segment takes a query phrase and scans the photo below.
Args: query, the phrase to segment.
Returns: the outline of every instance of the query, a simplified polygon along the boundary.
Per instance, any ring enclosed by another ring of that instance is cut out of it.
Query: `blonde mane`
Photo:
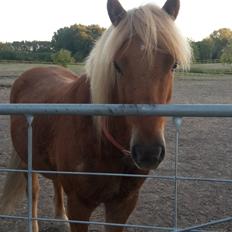
[[[97,42],[86,63],[86,72],[91,84],[91,91],[92,103],[111,103],[109,98],[111,89],[114,85],[117,74],[113,64],[115,54],[125,41],[129,39],[134,35],[137,35],[142,41],[145,47],[144,52],[150,62],[154,62],[154,49],[162,47],[166,51],[172,55],[175,60],[177,60],[181,67],[185,69],[189,67],[191,56],[191,50],[188,42],[179,32],[170,16],[158,7],[152,4],[148,4],[128,11],[126,17],[121,21],[117,27],[111,26],[102,36]]]

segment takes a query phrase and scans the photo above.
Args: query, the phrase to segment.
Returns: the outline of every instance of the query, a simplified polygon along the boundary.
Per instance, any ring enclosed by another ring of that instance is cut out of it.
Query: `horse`
[[[152,4],[147,4],[131,10],[126,11],[118,0],[108,0],[107,5],[108,14],[112,24],[103,34],[96,43],[86,61],[85,74],[78,76],[64,68],[56,66],[34,68],[23,73],[15,82],[12,87],[10,99],[11,103],[39,103],[104,104],[168,104],[171,102],[174,71],[178,63],[182,68],[188,68],[191,58],[191,51],[189,43],[181,34],[175,25],[175,20],[179,12],[180,0],[167,0],[162,8]],[[147,175],[151,169],[156,169],[165,157],[165,140],[164,136],[165,118],[156,116],[123,116],[119,117],[107,116],[95,116],[61,115],[51,116],[35,116],[32,124],[33,130],[33,169],[58,171],[137,174]],[[105,208],[105,219],[107,223],[114,223],[125,224],[136,206],[140,190],[146,178],[134,179],[127,177],[42,174],[53,181],[55,195],[54,200],[56,217],[65,219],[83,221],[88,222],[93,211],[102,203]],[[27,167],[27,123],[24,116],[11,116],[11,134],[14,151],[11,158],[11,167],[23,169]],[[4,209],[10,209],[14,206],[15,198],[25,191],[26,179],[24,175],[19,173],[9,174],[1,201]],[[39,188],[38,175],[34,172],[32,177],[33,187],[33,218],[37,219],[37,209],[39,194]],[[88,224],[81,224],[70,223],[71,232],[88,232]],[[107,225],[104,229],[108,232],[122,232],[124,228]],[[38,222],[33,219],[33,232],[39,232]],[[67,197],[67,217],[63,199],[64,191]]]

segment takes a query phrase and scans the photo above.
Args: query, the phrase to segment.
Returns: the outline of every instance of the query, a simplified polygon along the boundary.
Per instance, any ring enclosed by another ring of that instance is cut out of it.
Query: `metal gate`
[[[32,232],[32,221],[36,219],[32,217],[32,173],[53,173],[66,175],[73,174],[71,175],[114,176],[144,178],[149,178],[172,181],[174,186],[174,190],[173,194],[174,198],[174,203],[173,207],[174,215],[174,224],[172,228],[160,227],[154,225],[148,226],[143,225],[103,223],[90,221],[68,221],[74,223],[104,225],[108,225],[118,227],[122,227],[139,228],[145,230],[156,231],[171,231],[175,232],[194,231],[202,231],[202,229],[215,225],[232,221],[232,217],[222,219],[213,221],[207,223],[186,228],[178,228],[178,213],[177,209],[178,205],[178,181],[199,181],[232,184],[232,179],[226,179],[197,178],[178,176],[178,165],[179,135],[183,117],[232,117],[232,105],[93,105],[81,104],[61,105],[57,104],[51,105],[39,105],[29,104],[25,105],[21,104],[0,104],[0,115],[25,115],[28,123],[28,169],[26,170],[0,169],[0,173],[7,172],[25,172],[28,176],[28,217],[0,215],[0,219],[23,220],[28,220],[28,232]],[[175,176],[140,175],[135,175],[116,173],[84,173],[62,172],[34,171],[32,168],[32,123],[34,115],[57,115],[55,114],[70,115],[87,115],[110,116],[159,116],[172,117],[175,125],[176,131],[175,164]],[[61,220],[42,218],[36,218],[38,221],[66,222]]]

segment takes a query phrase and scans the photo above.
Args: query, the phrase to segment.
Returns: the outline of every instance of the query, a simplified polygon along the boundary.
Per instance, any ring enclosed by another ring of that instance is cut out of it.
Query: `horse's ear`
[[[179,12],[180,6],[180,0],[167,0],[163,7],[163,10],[167,12],[174,20],[177,18]]]
[[[127,13],[120,3],[119,2],[118,0],[108,0],[107,7],[109,16],[111,21],[114,26],[117,26],[120,22],[126,15]]]

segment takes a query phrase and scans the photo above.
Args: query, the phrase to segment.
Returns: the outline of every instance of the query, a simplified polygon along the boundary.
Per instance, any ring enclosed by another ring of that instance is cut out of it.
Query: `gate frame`
[[[28,217],[0,215],[0,219],[24,220],[28,220],[28,232],[33,232],[32,227],[32,220],[59,222],[67,222],[85,224],[104,225],[120,227],[124,227],[148,229],[155,229],[165,231],[181,232],[190,231],[199,231],[199,229],[232,221],[232,217],[222,219],[213,221],[207,223],[186,228],[178,228],[178,210],[177,212],[178,204],[177,198],[178,194],[178,181],[198,181],[220,183],[232,184],[232,179],[197,178],[178,176],[178,163],[179,135],[183,117],[228,117],[232,118],[232,104],[198,104],[192,105],[188,104],[158,105],[133,105],[91,104],[0,104],[0,115],[25,115],[28,125],[28,170],[18,170],[14,169],[0,168],[0,173],[7,172],[23,172],[28,174]],[[64,115],[107,116],[156,116],[173,117],[176,130],[175,166],[175,176],[135,175],[116,173],[94,173],[72,172],[64,172],[42,171],[44,170],[34,171],[32,168],[32,127],[33,117],[36,115],[58,115],[56,114]],[[86,222],[80,221],[70,221],[42,218],[32,218],[32,173],[39,173],[73,175],[116,176],[125,177],[150,178],[166,180],[170,180],[174,182],[174,225],[172,228],[152,226],[146,226],[130,224],[121,224],[97,222],[90,221]]]

